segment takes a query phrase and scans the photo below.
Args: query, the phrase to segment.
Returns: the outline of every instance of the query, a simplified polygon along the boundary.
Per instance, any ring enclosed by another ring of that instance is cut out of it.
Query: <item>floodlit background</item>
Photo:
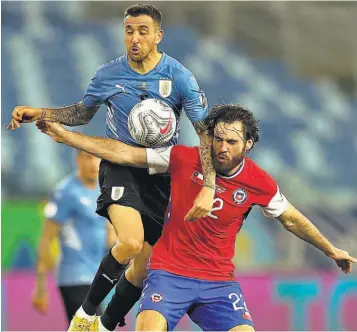
[[[163,11],[165,36],[160,49],[176,58],[193,71],[211,106],[222,101],[239,103],[251,109],[261,121],[261,141],[252,154],[253,159],[274,176],[288,199],[305,213],[334,244],[357,256],[357,2],[180,2],[152,2]],[[30,105],[36,107],[55,107],[71,104],[80,100],[97,67],[124,53],[122,22],[123,9],[135,2],[6,2],[2,4],[2,94],[1,107],[2,131],[2,330],[62,330],[66,328],[63,312],[56,288],[51,280],[51,308],[48,316],[41,316],[32,311],[30,302],[37,245],[43,219],[42,208],[48,194],[56,183],[74,168],[74,155],[72,150],[54,143],[31,125],[25,125],[15,133],[3,130],[15,105]],[[289,234],[274,220],[264,219],[257,208],[251,214],[237,238],[235,263],[246,300],[258,330],[357,330],[357,274],[343,275],[331,261],[318,251]],[[100,137],[104,132],[105,112],[103,107],[87,126],[73,129]],[[181,143],[195,145],[199,141],[187,119],[183,118]],[[185,319],[179,327],[186,330],[197,328]],[[127,328],[133,329],[134,309]],[[53,255],[58,256],[58,248],[54,242]]]

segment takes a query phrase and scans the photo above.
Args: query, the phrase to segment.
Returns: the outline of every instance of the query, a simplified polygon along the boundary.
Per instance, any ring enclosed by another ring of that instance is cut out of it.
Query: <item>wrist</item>
[[[326,250],[325,250],[324,254],[328,257],[332,257],[332,259],[335,255],[336,251],[336,246],[335,248],[332,244],[331,247],[330,247]]]
[[[204,183],[203,187],[213,189],[211,190],[215,190],[215,184],[205,183]]]

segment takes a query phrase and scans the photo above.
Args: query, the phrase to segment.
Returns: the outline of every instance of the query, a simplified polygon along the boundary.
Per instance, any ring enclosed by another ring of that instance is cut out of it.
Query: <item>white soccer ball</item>
[[[128,125],[129,131],[132,137],[137,143],[146,147],[156,147],[161,146],[168,142],[174,135],[176,128],[176,117],[174,112],[170,106],[162,100],[156,99],[145,99],[133,107],[129,114],[128,121]]]

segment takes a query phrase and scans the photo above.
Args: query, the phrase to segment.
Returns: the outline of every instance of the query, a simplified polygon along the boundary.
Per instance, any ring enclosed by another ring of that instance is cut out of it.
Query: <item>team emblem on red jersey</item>
[[[233,192],[232,196],[234,203],[239,204],[241,204],[245,202],[247,198],[247,193],[245,189],[241,188],[239,188]]]
[[[151,296],[151,298],[152,302],[157,303],[163,300],[163,296],[161,294],[157,293],[153,293]]]

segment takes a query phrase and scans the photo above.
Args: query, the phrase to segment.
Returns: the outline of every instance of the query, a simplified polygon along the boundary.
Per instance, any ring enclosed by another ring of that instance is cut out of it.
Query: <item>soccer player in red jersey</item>
[[[217,331],[254,331],[254,326],[239,284],[236,280],[233,262],[235,238],[254,205],[261,206],[266,216],[277,218],[286,229],[303,240],[313,245],[335,261],[345,273],[351,272],[351,264],[357,261],[346,252],[333,246],[306,217],[290,204],[280,190],[275,180],[246,155],[259,140],[257,121],[250,111],[237,105],[220,105],[214,107],[206,119],[206,123],[213,138],[212,153],[213,164],[217,173],[215,201],[212,211],[207,217],[184,220],[186,215],[203,184],[202,168],[198,148],[179,146],[157,149],[147,149],[129,146],[114,140],[86,136],[81,134],[67,131],[59,125],[38,123],[39,128],[57,141],[85,151],[112,162],[130,166],[148,168],[150,174],[170,172],[171,176],[171,198],[166,215],[166,220],[161,237],[154,247],[148,269],[148,276],[144,283],[136,325],[138,331],[154,330],[159,331],[173,330],[182,317],[187,313],[194,322],[204,330]]]

